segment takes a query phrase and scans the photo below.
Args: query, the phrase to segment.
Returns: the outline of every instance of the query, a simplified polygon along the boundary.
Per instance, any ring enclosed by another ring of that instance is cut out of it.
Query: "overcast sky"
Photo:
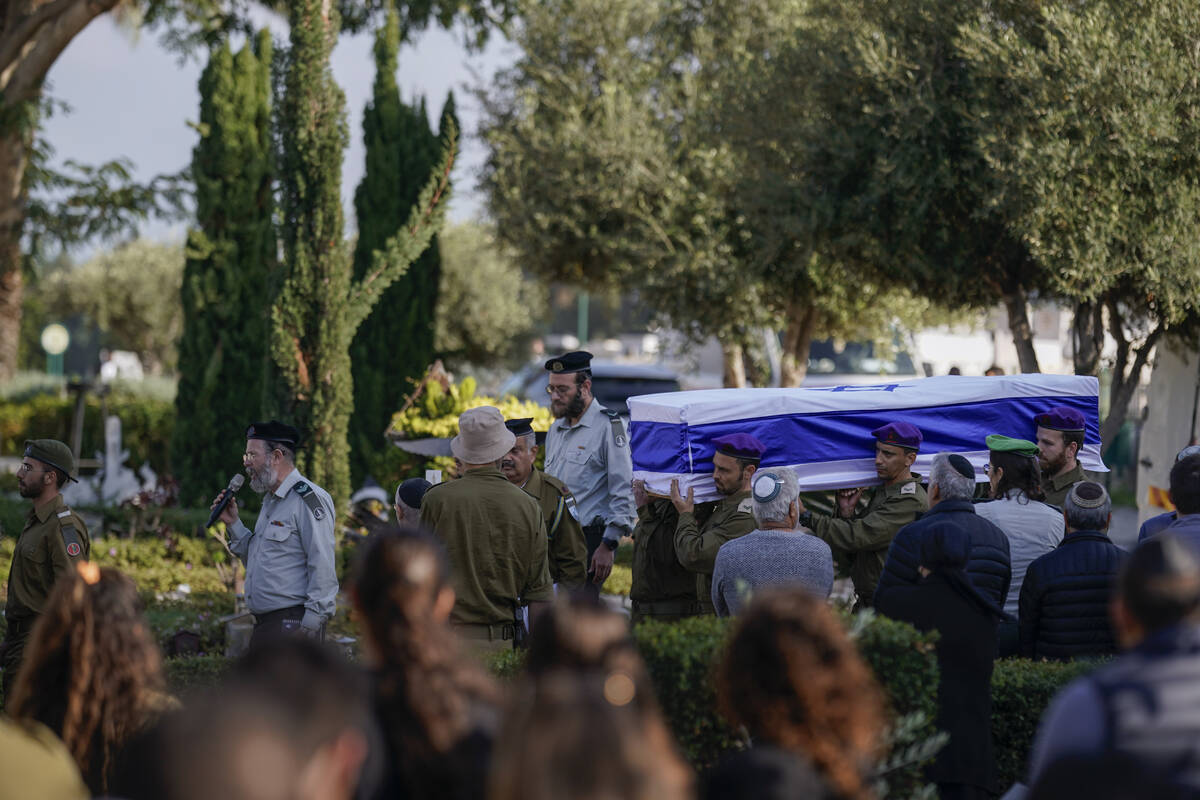
[[[71,158],[85,164],[96,164],[122,156],[132,160],[140,179],[178,171],[188,164],[198,135],[188,124],[197,120],[199,103],[197,83],[203,64],[195,60],[180,65],[177,56],[162,50],[153,34],[132,35],[114,24],[106,15],[91,23],[67,48],[49,73],[50,95],[70,105],[70,113],[58,113],[44,124],[43,133],[56,152],[56,164]],[[454,174],[455,190],[450,208],[451,219],[464,220],[480,214],[482,202],[475,190],[476,176],[483,160],[483,148],[474,136],[478,125],[478,107],[466,87],[478,80],[489,81],[497,69],[514,61],[516,48],[494,36],[484,52],[468,53],[460,33],[429,29],[400,51],[397,79],[405,101],[424,94],[434,123],[449,90],[453,87],[464,136],[461,155]],[[361,121],[364,104],[369,100],[374,74],[371,33],[342,37],[333,55],[333,73],[345,93],[350,135],[343,171],[343,199],[347,214],[347,230],[352,229],[352,197],[364,169]],[[143,228],[143,235],[158,239],[182,239],[184,226],[150,222]],[[278,21],[269,22],[279,38],[286,36],[286,27]]]

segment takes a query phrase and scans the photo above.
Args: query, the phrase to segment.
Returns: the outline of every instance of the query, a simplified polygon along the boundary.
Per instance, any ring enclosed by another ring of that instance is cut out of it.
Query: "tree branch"
[[[33,98],[41,85],[50,67],[73,38],[96,17],[110,10],[117,4],[118,0],[75,0],[49,26],[49,30],[35,40],[35,44],[12,68],[0,89],[3,94],[5,105],[13,106]]]
[[[4,35],[0,48],[0,75],[4,74],[23,48],[41,26],[54,17],[64,12],[67,8],[82,0],[55,0],[41,6],[20,21],[12,31]]]

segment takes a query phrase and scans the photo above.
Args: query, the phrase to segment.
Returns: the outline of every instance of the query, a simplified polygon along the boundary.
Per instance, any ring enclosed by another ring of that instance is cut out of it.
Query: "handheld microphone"
[[[205,526],[205,529],[212,527],[220,515],[228,505],[236,493],[240,490],[244,483],[245,479],[241,472],[233,476],[226,489],[222,494],[221,499],[212,511]]]

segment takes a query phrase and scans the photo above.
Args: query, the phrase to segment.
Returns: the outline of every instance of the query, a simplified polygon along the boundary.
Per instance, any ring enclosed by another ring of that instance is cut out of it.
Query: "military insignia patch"
[[[66,546],[66,551],[68,555],[72,557],[76,557],[80,555],[82,551],[80,545],[77,543],[72,542]]]
[[[737,508],[738,512],[752,513],[753,509],[753,501],[749,497],[740,502]]]
[[[917,484],[914,482],[903,485],[900,491],[900,495],[916,494]]]
[[[304,496],[306,494],[311,490],[307,483],[300,481],[295,484],[295,490],[300,496]]]
[[[320,507],[317,507],[312,510],[312,512],[315,518],[319,520],[323,519],[325,515],[324,509]]]
[[[556,372],[560,372],[563,368],[563,363],[560,361],[554,361],[551,366],[551,371]]]

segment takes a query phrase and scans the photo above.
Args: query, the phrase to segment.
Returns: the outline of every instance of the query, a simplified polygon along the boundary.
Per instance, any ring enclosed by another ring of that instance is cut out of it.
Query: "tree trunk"
[[[1018,357],[1020,373],[1039,373],[1040,369],[1033,343],[1033,332],[1029,321],[1027,307],[1027,292],[1019,285],[1005,293],[1003,299],[1007,311],[1010,329]]]
[[[1161,323],[1136,347],[1126,335],[1123,314],[1115,301],[1110,299],[1104,304],[1108,311],[1107,320],[1108,332],[1116,342],[1116,356],[1112,371],[1109,393],[1109,412],[1100,427],[1102,447],[1111,444],[1119,432],[1128,414],[1128,407],[1140,381],[1140,377],[1163,331]]]
[[[1076,306],[1072,326],[1074,350],[1074,370],[1076,375],[1098,375],[1104,338],[1103,315],[1103,306],[1098,303],[1082,303]]]
[[[725,342],[722,346],[723,374],[723,386],[727,388],[744,388],[746,384],[746,373],[744,355],[744,350],[741,344]]]
[[[795,300],[789,307],[788,321],[784,336],[781,364],[781,386],[790,387],[799,387],[806,376],[808,358],[817,316],[816,307]]]
[[[9,380],[17,368],[23,297],[23,279],[20,241],[24,223],[25,205],[24,175],[28,160],[27,136],[18,130],[10,129],[0,132],[0,382]]]

